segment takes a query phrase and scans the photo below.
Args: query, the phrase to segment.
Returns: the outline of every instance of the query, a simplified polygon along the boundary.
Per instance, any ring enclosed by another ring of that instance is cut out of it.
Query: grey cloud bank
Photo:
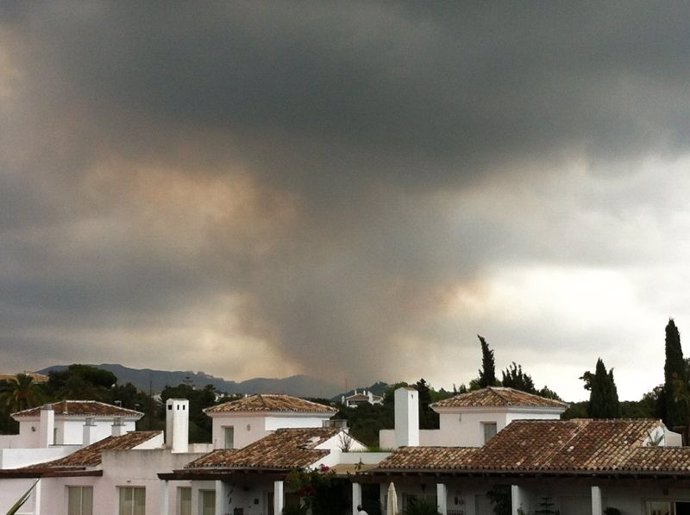
[[[687,9],[673,5],[594,3],[573,5],[283,2],[142,4],[125,2],[59,2],[3,3],[0,14],[0,358],[10,368],[37,368],[57,362],[111,362],[160,368],[192,367],[237,380],[257,375],[308,373],[350,383],[425,378],[440,387],[473,379],[481,359],[475,334],[484,334],[495,350],[499,369],[516,360],[537,381],[572,399],[586,396],[577,378],[601,356],[614,369],[623,398],[636,398],[662,380],[664,324],[673,315],[681,330],[690,319],[684,278],[688,252],[688,97],[690,41]]]

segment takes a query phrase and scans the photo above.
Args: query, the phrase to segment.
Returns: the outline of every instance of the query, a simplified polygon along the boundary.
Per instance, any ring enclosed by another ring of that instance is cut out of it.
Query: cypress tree
[[[489,347],[485,340],[482,336],[478,335],[482,352],[482,369],[479,370],[479,377],[478,381],[480,389],[490,386],[495,386],[499,384],[496,378],[494,356],[494,352]]]
[[[687,377],[685,361],[684,362],[679,332],[673,320],[674,319],[670,319],[665,329],[665,363],[664,367],[663,420],[667,427],[671,428],[685,424],[687,419],[683,403],[679,401],[678,392],[683,389],[687,383]]]
[[[588,413],[591,418],[620,418],[621,414],[621,410],[616,387],[613,375],[613,369],[607,372],[606,368],[600,357],[596,364],[595,373],[586,372],[581,379],[585,380],[585,388],[591,390],[588,408]]]

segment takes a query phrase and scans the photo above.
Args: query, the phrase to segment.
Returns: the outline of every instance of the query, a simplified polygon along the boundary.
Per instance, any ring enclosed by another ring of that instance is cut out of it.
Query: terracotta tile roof
[[[566,421],[536,420],[521,420],[512,422],[481,448],[470,449],[433,447],[401,448],[379,464],[377,471],[420,471],[439,470],[491,473],[541,473],[616,472],[690,471],[690,448],[644,446],[651,432],[661,426],[661,422],[649,419],[627,420],[594,420],[577,419]]]
[[[673,472],[690,472],[690,447],[643,447],[636,450],[634,454],[625,464],[623,468],[629,471],[643,471],[658,472],[662,471]]]
[[[480,407],[529,407],[558,408],[567,409],[568,404],[564,402],[551,399],[509,388],[499,387],[488,387],[483,389],[473,391],[457,395],[451,398],[445,399],[432,404],[431,408],[446,408],[467,407],[471,408]]]
[[[96,401],[78,400],[66,400],[24,410],[12,414],[12,418],[33,417],[38,417],[42,408],[49,406],[53,409],[55,416],[73,416],[78,417],[89,416],[100,417],[98,416],[111,417],[115,416],[132,419],[138,419],[143,417],[144,413]]]
[[[457,447],[401,447],[388,457],[380,462],[377,468],[384,470],[400,470],[402,471],[410,469],[419,470],[447,470],[454,469],[458,463],[465,463],[472,455],[477,453],[480,449],[479,448]]]
[[[650,419],[626,420],[622,419],[608,420],[577,419],[568,421],[515,421],[502,430],[482,448],[480,466],[500,470],[613,470],[620,467],[636,448],[641,446],[648,436],[661,423]]]
[[[283,412],[306,413],[321,413],[325,414],[337,412],[335,408],[316,403],[299,398],[287,395],[265,394],[257,394],[211,407],[204,410],[206,414],[225,413],[258,412]]]
[[[85,447],[65,457],[60,459],[25,467],[21,470],[58,470],[75,469],[90,467],[94,467],[100,465],[102,457],[102,452],[108,450],[130,450],[162,433],[159,431],[133,431],[121,436],[110,436],[95,443]]]
[[[307,467],[330,453],[328,450],[315,448],[337,434],[341,431],[336,428],[301,428],[297,429],[280,429],[260,440],[240,449],[231,449],[216,450],[189,463],[185,469],[205,469],[212,468],[235,469],[261,469],[288,470]]]

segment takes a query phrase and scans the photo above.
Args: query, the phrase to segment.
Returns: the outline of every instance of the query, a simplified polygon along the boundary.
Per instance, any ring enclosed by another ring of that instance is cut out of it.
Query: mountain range
[[[148,369],[136,369],[117,364],[93,364],[92,366],[112,372],[117,378],[119,384],[131,383],[139,389],[145,392],[159,393],[167,386],[175,386],[185,383],[201,388],[207,385],[213,385],[218,392],[233,394],[280,393],[303,397],[333,398],[342,395],[343,388],[330,382],[303,375],[297,375],[285,378],[255,378],[239,382],[216,377],[203,372],[183,371],[168,371]],[[61,371],[66,369],[68,365],[55,365],[36,371],[42,374],[47,374],[52,371]]]

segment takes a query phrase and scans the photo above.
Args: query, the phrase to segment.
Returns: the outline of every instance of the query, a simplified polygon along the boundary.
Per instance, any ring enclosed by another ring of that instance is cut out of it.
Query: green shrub
[[[412,499],[407,505],[403,513],[405,515],[439,515],[436,503],[426,499]]]

